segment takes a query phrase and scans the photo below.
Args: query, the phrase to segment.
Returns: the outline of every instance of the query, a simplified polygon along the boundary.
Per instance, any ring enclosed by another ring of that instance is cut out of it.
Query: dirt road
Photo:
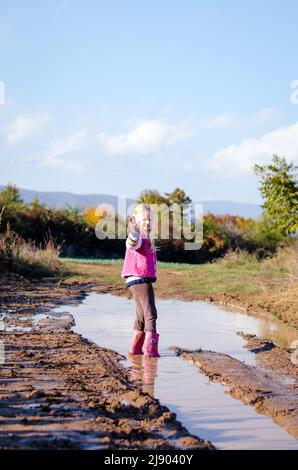
[[[35,284],[15,276],[0,279],[0,319],[4,328],[1,332],[1,339],[5,347],[4,362],[1,366],[0,385],[0,449],[174,449],[213,450],[212,444],[189,434],[168,408],[160,404],[158,400],[143,392],[130,378],[128,372],[119,361],[122,357],[115,351],[99,347],[70,330],[73,323],[71,315],[60,314],[54,317],[49,314],[51,308],[63,303],[78,304],[93,285],[76,283],[71,285],[55,280]]]

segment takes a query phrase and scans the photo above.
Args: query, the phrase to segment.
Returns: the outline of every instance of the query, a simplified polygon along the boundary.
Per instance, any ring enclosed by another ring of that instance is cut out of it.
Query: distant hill
[[[222,215],[226,214],[233,215],[238,215],[247,218],[252,217],[250,218],[257,219],[261,215],[262,209],[259,205],[250,203],[243,203],[231,201],[221,201],[211,200],[209,201],[202,201],[204,205],[204,214],[210,212],[215,215]]]
[[[68,204],[69,205],[83,210],[87,207],[105,203],[113,206],[117,212],[117,196],[108,194],[77,194],[66,192],[55,192],[31,190],[19,188],[20,194],[23,200],[30,204],[36,195],[40,202],[48,207],[61,208]],[[203,202],[204,214],[210,212],[215,215],[225,215],[223,214],[238,215],[246,218],[250,217],[257,219],[261,213],[261,209],[257,204],[243,203],[231,201],[221,201],[211,200],[209,201],[193,201],[195,202]],[[124,208],[119,208],[119,214],[124,216],[127,208],[137,200],[132,199],[124,199],[123,197],[119,197],[119,201],[122,201]],[[4,185],[0,185],[0,192],[6,187]]]
[[[38,197],[40,203],[44,204],[48,207],[56,208],[58,209],[68,205],[79,208],[81,211],[90,206],[94,206],[105,203],[113,206],[117,210],[117,196],[105,194],[77,194],[66,192],[55,192],[32,190],[18,188],[22,199],[27,203],[31,203],[36,196]],[[127,208],[136,201],[132,199],[124,199],[119,197],[125,207],[125,203]],[[6,187],[4,185],[0,185],[0,192]],[[125,213],[125,209],[118,212],[123,214]]]

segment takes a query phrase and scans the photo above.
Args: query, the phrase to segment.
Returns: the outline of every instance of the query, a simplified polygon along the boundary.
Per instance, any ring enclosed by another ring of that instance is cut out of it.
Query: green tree
[[[273,163],[263,166],[255,164],[253,168],[255,173],[260,177],[261,183],[260,190],[265,203],[261,206],[269,217],[271,217],[272,221],[281,231],[285,235],[289,235],[298,230],[298,181],[295,172],[298,168],[292,163],[287,163],[286,158],[273,155]]]
[[[173,191],[169,193],[165,193],[166,199],[167,197],[167,202],[170,206],[172,204],[176,204],[181,207],[180,208],[180,212],[181,220],[184,224],[187,223],[189,215],[188,213],[189,205],[190,205],[192,201],[190,197],[186,195],[185,191],[182,189],[178,187],[176,187]]]
[[[187,204],[187,205],[191,203],[191,199],[187,196],[184,190],[178,187],[176,187],[173,191],[169,193],[165,193],[165,195],[169,204],[173,204],[174,203],[178,204],[182,206],[182,204]]]
[[[4,190],[0,192],[0,199],[3,205],[10,207],[15,206],[19,206],[23,205],[24,201],[22,199],[20,195],[19,190],[16,186],[10,183],[8,183]]]
[[[33,212],[35,212],[40,209],[46,209],[46,205],[45,204],[41,204],[39,199],[37,195],[35,195],[30,204],[31,208],[32,208]]]
[[[158,204],[167,203],[167,199],[160,194],[158,190],[154,190],[146,189],[141,192],[141,193],[137,199],[138,204],[139,203],[150,204]]]

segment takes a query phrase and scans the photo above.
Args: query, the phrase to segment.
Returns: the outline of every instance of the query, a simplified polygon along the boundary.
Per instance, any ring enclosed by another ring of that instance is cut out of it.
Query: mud
[[[274,343],[258,337],[254,335],[244,334],[238,331],[238,335],[245,339],[246,343],[245,347],[255,354],[258,361],[258,365],[268,371],[278,379],[282,381],[289,381],[298,382],[298,361],[297,364],[294,357],[294,350],[290,350],[283,348],[277,347]]]
[[[298,399],[297,370],[290,360],[287,351],[281,351],[273,345],[266,346],[263,341],[255,338],[250,338],[249,348],[255,349],[256,354],[263,354],[266,358],[266,368],[248,365],[226,354],[210,351],[199,350],[195,351],[183,349],[176,346],[171,348],[175,353],[196,366],[212,381],[219,382],[228,387],[228,393],[235,398],[240,400],[247,405],[253,406],[258,413],[271,416],[275,423],[283,427],[294,437],[298,439]],[[283,375],[277,374],[283,369]]]
[[[5,344],[5,360],[0,369],[0,449],[174,449],[211,450],[215,447],[209,442],[190,434],[176,418],[175,414],[150,395],[143,392],[137,384],[131,380],[127,370],[119,362],[123,357],[115,351],[98,346],[70,330],[73,323],[71,315],[50,313],[52,307],[65,303],[78,304],[95,284],[89,283],[69,283],[50,278],[39,283],[30,282],[14,274],[0,278],[0,319],[4,325],[0,340]]]

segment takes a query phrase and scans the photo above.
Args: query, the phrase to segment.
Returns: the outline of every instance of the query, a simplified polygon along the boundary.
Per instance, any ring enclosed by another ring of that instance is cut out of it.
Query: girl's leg
[[[139,293],[137,289],[135,288],[139,285],[137,284],[133,284],[127,288],[131,291],[131,292],[135,301],[136,309],[136,316],[133,328],[135,330],[144,331],[145,325],[144,313],[141,302],[140,303],[139,297]]]
[[[142,312],[144,312],[145,331],[152,332],[156,332],[157,310],[155,304],[155,298],[152,283],[141,283],[139,284],[135,284],[129,287],[133,287],[136,296],[141,306]]]

